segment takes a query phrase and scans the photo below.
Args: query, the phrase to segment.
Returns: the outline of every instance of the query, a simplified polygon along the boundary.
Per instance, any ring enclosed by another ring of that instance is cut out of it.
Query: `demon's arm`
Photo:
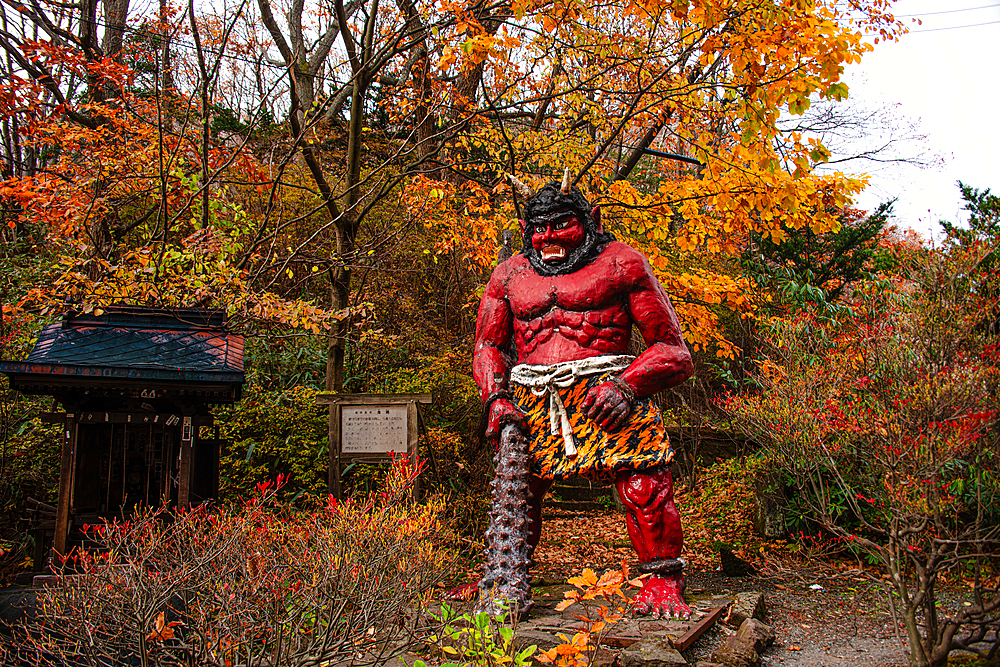
[[[491,439],[497,436],[503,423],[524,424],[524,415],[513,402],[509,389],[509,369],[504,354],[509,345],[513,331],[512,314],[505,292],[505,266],[501,265],[495,269],[486,288],[478,311],[473,360],[473,376],[479,388],[487,420],[485,435]]]
[[[635,289],[629,297],[629,309],[634,323],[648,346],[619,377],[631,387],[637,397],[646,397],[683,382],[692,375],[694,369],[690,353],[682,336],[678,318],[664,289],[655,277],[647,260],[642,256],[642,273]]]
[[[679,321],[666,293],[655,277],[646,258],[629,247],[616,260],[616,279],[629,286],[627,305],[632,320],[648,346],[624,371],[611,381],[603,383],[589,391],[583,406],[589,417],[606,429],[613,429],[622,424],[630,412],[635,399],[646,397],[682,382],[693,374],[693,366],[690,353],[681,335]]]

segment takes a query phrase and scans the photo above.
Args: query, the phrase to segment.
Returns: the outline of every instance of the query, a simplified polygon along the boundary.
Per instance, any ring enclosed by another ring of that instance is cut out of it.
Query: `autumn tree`
[[[792,492],[791,518],[814,522],[852,549],[868,554],[883,570],[898,606],[914,667],[945,666],[950,652],[961,648],[992,659],[1000,645],[993,631],[1000,617],[1000,597],[994,571],[1000,547],[1000,516],[997,512],[997,395],[999,374],[996,331],[981,326],[984,314],[997,309],[996,274],[983,264],[986,249],[956,247],[910,251],[898,272],[856,287],[846,299],[848,307],[833,316],[804,311],[793,318],[771,320],[755,383],[722,403],[737,425],[762,446],[766,464]],[[966,576],[970,593],[963,605],[947,611],[938,593],[945,577]]]
[[[958,183],[964,202],[964,208],[969,214],[967,225],[959,225],[942,220],[940,224],[945,233],[945,243],[971,249],[977,249],[986,253],[982,261],[982,267],[987,271],[996,270],[1000,256],[998,252],[998,242],[1000,242],[1000,197],[991,193],[990,189],[981,190],[960,182]],[[1000,304],[984,315],[981,326],[996,333],[1000,330]],[[980,291],[997,290],[997,285],[984,282],[979,287]]]
[[[1000,237],[1000,196],[992,194],[990,189],[978,189],[959,181],[958,185],[964,202],[964,208],[969,214],[967,225],[960,225],[944,220],[939,222],[948,237],[967,245],[977,242],[982,242],[995,244]]]
[[[774,306],[808,304],[812,306],[831,307],[851,285],[870,276],[882,233],[891,217],[892,201],[881,205],[870,214],[854,209],[847,208],[838,215],[839,228],[819,235],[810,228],[794,229],[784,228],[785,241],[777,244],[769,237],[751,235],[751,245],[743,254],[742,261],[761,290],[784,298]]]
[[[32,69],[15,69],[5,89],[9,94],[5,117],[20,123],[25,144],[47,159],[41,170],[14,172],[0,186],[0,196],[11,205],[9,221],[50,242],[30,248],[59,268],[9,294],[13,307],[55,313],[69,306],[88,310],[121,300],[156,305],[194,305],[226,308],[252,334],[254,322],[277,323],[320,336],[332,329],[342,357],[347,317],[371,317],[372,309],[348,289],[351,268],[360,267],[362,287],[372,267],[405,244],[417,220],[388,197],[415,169],[440,169],[427,145],[449,138],[435,129],[417,148],[401,129],[385,127],[383,114],[372,113],[371,100],[389,85],[378,79],[390,59],[410,58],[414,39],[398,40],[411,28],[383,29],[385,16],[375,6],[342,8],[318,48],[329,48],[334,38],[355,40],[355,74],[336,80],[353,65],[346,50],[313,53],[315,70],[291,71],[279,62],[254,6],[242,2],[221,15],[197,13],[194,7],[161,6],[155,15],[129,18],[124,40],[130,47],[120,61],[88,56],[75,40],[32,40],[31,22],[42,24],[63,10],[68,26],[80,19],[72,9],[43,3],[32,8],[19,36],[7,35],[9,47]],[[79,82],[96,73],[114,94],[92,102],[78,97]],[[283,140],[265,122],[281,98],[292,100]],[[308,26],[289,42],[297,49],[314,42]],[[315,75],[322,87],[298,86],[298,79]],[[337,289],[331,298],[319,289],[328,278]],[[439,21],[454,21],[446,12]]]
[[[224,19],[195,16],[190,5],[186,11],[164,12],[137,28],[121,23],[131,49],[122,63],[91,47],[90,35],[83,27],[77,35],[56,21],[60,15],[67,27],[91,21],[60,5],[38,4],[27,10],[20,34],[5,33],[2,44],[16,68],[5,85],[9,103],[5,117],[19,124],[22,141],[45,160],[28,170],[22,163],[0,187],[0,195],[19,212],[10,226],[28,226],[49,239],[61,257],[62,274],[30,291],[25,304],[40,309],[61,308],[64,302],[87,308],[122,300],[153,304],[224,305],[237,313],[318,328],[332,319],[329,310],[285,301],[269,290],[274,271],[270,256],[262,255],[259,228],[247,224],[248,213],[278,180],[269,178],[248,146],[251,134],[219,133],[212,128],[231,35],[243,16],[241,7]],[[186,57],[174,59],[176,68],[168,79],[177,87],[164,89],[162,36],[188,35]],[[110,48],[121,41],[110,27],[103,35]],[[252,127],[261,114],[256,104],[246,126]],[[31,29],[50,35],[51,39],[32,39]],[[77,89],[88,80],[87,96],[81,100]]]
[[[21,22],[0,35],[10,73],[3,85],[3,119],[16,128],[22,150],[0,187],[14,224],[48,240],[59,270],[28,288],[21,307],[54,312],[67,305],[92,309],[113,301],[224,307],[240,320],[280,323],[327,339],[327,388],[350,386],[343,368],[366,333],[349,323],[390,309],[365,306],[371,293],[440,299],[448,349],[436,358],[461,358],[480,282],[495,259],[503,231],[517,237],[517,209],[503,175],[508,171],[536,187],[570,167],[579,186],[604,207],[608,228],[646,253],[674,300],[692,346],[729,357],[739,352],[725,333],[725,317],[751,317],[757,305],[737,260],[754,237],[780,243],[791,229],[830,233],[861,180],[814,171],[830,154],[821,142],[780,121],[807,109],[813,99],[842,100],[848,93],[840,72],[869,49],[868,38],[891,39],[899,29],[882,0],[846,8],[832,1],[728,0],[585,3],[332,0],[316,5],[238,2],[215,10],[163,2],[144,15],[123,5],[70,6],[45,0],[23,7],[10,0],[5,16]],[[416,303],[404,310],[426,327],[428,309]],[[414,287],[417,270],[434,274]]]
[[[804,112],[813,98],[844,99],[849,91],[839,78],[844,66],[867,52],[866,32],[890,39],[898,28],[884,3],[871,3],[850,14],[835,3],[777,3],[757,1],[550,6],[530,3],[513,5],[513,15],[495,37],[468,26],[460,49],[444,44],[438,67],[455,76],[485,58],[486,68],[479,105],[487,109],[460,144],[450,147],[448,164],[463,178],[415,180],[411,201],[442,225],[441,249],[462,248],[471,263],[482,271],[495,257],[496,240],[517,213],[502,201],[501,173],[510,170],[535,187],[570,167],[577,182],[605,207],[606,223],[626,240],[644,251],[673,298],[691,344],[727,355],[736,353],[721,328],[718,306],[745,313],[753,310],[734,262],[753,234],[781,243],[787,229],[813,229],[819,235],[839,228],[836,213],[863,184],[840,174],[818,175],[813,169],[830,155],[818,140],[781,126],[782,114]],[[514,60],[496,45],[515,40],[522,58]],[[482,56],[483,44],[499,53]]]
[[[745,281],[699,260],[706,252],[726,263],[753,232],[780,243],[786,229],[834,230],[839,224],[831,208],[843,207],[862,182],[836,174],[817,176],[813,170],[829,153],[818,141],[779,126],[782,114],[804,112],[813,97],[842,100],[848,93],[839,73],[869,48],[865,34],[891,39],[898,27],[881,0],[849,10],[834,3],[754,1],[553,6],[530,2],[495,5],[427,2],[329,3],[310,11],[294,2],[281,23],[266,0],[259,1],[255,17],[243,3],[225,17],[195,19],[192,5],[160,32],[190,34],[197,58],[176,59],[175,80],[187,69],[188,134],[198,118],[198,140],[183,142],[201,173],[195,199],[205,219],[213,185],[225,171],[211,164],[211,118],[229,35],[243,23],[262,23],[270,44],[256,43],[258,62],[275,66],[263,77],[287,92],[289,140],[273,165],[264,217],[233,264],[244,272],[264,247],[272,252],[251,274],[260,279],[296,266],[331,279],[330,309],[339,312],[349,302],[351,268],[370,265],[373,255],[356,247],[366,218],[406,184],[404,226],[422,217],[436,230],[435,253],[458,253],[479,273],[495,258],[496,240],[516,216],[501,174],[514,171],[535,186],[569,166],[577,181],[604,203],[612,229],[647,253],[676,300],[692,344],[731,355],[734,351],[721,332],[716,305],[748,312]],[[291,158],[301,154],[315,207],[304,215],[314,227],[291,244],[279,240],[287,227],[271,217],[286,186],[302,187],[301,172]],[[64,99],[69,80],[60,84],[23,53],[31,41],[24,39],[6,49],[20,58],[32,84]],[[345,330],[338,323],[332,336],[330,386],[340,387]],[[95,62],[86,38],[48,42]],[[173,157],[162,162],[158,201],[166,201]],[[87,127],[78,104],[57,107],[59,116]],[[90,234],[98,255],[107,254],[110,233]],[[165,118],[162,104],[147,101],[146,118]],[[373,229],[369,238],[375,245],[396,231]],[[52,23],[48,15],[32,9],[32,24]],[[84,67],[72,76],[92,77],[100,68]],[[214,40],[208,51],[198,45],[204,35]],[[376,96],[383,108],[375,115],[371,106]],[[218,52],[215,66],[204,58]],[[338,148],[323,150],[330,138]]]

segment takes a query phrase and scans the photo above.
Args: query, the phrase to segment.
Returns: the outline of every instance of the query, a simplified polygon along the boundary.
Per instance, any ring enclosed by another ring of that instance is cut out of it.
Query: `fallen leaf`
[[[585,568],[581,576],[568,578],[568,583],[578,587],[579,588],[583,588],[589,586],[594,586],[599,582],[596,573],[591,568]]]

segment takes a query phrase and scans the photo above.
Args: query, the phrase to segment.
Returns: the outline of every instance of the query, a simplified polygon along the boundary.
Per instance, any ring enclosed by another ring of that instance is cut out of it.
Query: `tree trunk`
[[[163,29],[162,64],[162,89],[166,91],[173,91],[175,87],[173,77],[170,44],[170,29],[167,27],[169,19],[167,0],[159,0],[159,18]]]
[[[103,54],[99,47],[96,33],[98,0],[82,0],[79,5],[80,13],[79,18],[78,39],[87,59],[93,62],[99,62]],[[100,84],[100,73],[91,71],[87,76],[88,96],[89,102],[102,102],[105,98],[104,90]]]
[[[431,76],[429,70],[431,62],[429,57],[424,57],[417,65],[418,75],[414,77],[414,94],[421,100],[413,113],[417,123],[417,153],[419,157],[423,158],[433,154],[436,150],[435,133],[436,119],[429,106],[432,98]]]
[[[188,5],[189,20],[196,51],[199,75],[199,83],[201,122],[202,127],[200,147],[201,175],[201,225],[206,229],[209,223],[210,207],[210,191],[208,185],[210,171],[208,165],[211,130],[210,124],[209,81],[209,73],[205,58],[194,9],[194,0],[189,0]]]
[[[333,307],[339,311],[350,306],[350,266],[360,223],[357,209],[360,201],[361,150],[363,139],[363,126],[364,106],[370,79],[368,64],[371,57],[370,46],[374,30],[374,17],[370,15],[366,22],[360,46],[357,50],[347,26],[343,5],[339,4],[338,9],[343,29],[342,33],[350,58],[353,76],[346,162],[346,189],[341,200],[340,213],[335,219],[337,238],[337,252],[342,265],[333,271]],[[344,387],[344,367],[346,343],[350,325],[350,316],[342,318],[332,329],[327,358],[327,387],[329,391],[342,392]]]
[[[909,663],[911,667],[947,667],[949,648],[939,646],[939,627],[937,621],[933,578],[929,578],[919,565],[911,562],[916,568],[916,592],[909,589],[906,571],[907,561],[899,555],[902,548],[896,538],[890,537],[889,549],[889,557],[883,561],[900,599],[900,612],[905,630],[909,652]],[[920,609],[925,611],[924,623],[917,617]],[[927,608],[931,609],[930,618],[927,618]]]
[[[102,47],[105,57],[120,60],[124,34],[129,5],[129,0],[103,0],[105,28],[105,33],[102,42]]]
[[[345,318],[332,325],[328,335],[327,358],[325,385],[326,391],[332,393],[342,393],[344,389],[344,367],[349,318]],[[350,282],[350,267],[338,267],[331,272],[331,305],[334,310],[343,310],[349,306]]]

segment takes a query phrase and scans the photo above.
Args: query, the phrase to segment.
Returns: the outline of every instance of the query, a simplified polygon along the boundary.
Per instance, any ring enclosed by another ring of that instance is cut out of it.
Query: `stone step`
[[[582,514],[586,513],[601,512],[611,510],[614,506],[609,506],[603,503],[592,501],[568,501],[546,500],[543,504],[543,514],[552,510],[561,512],[578,513]]]

